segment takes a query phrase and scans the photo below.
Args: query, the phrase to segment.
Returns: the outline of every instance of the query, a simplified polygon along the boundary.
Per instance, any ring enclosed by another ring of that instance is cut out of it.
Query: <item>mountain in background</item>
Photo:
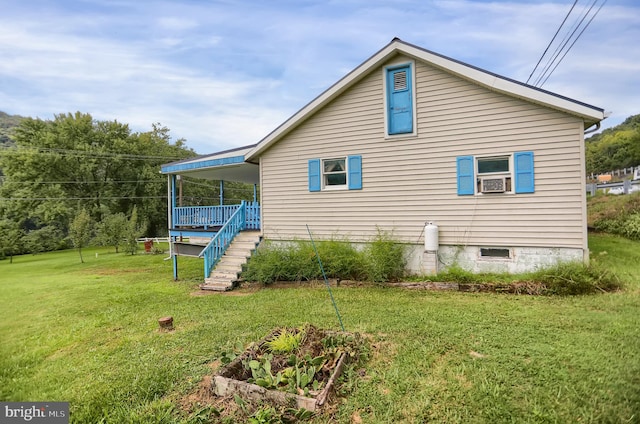
[[[10,115],[4,112],[0,111],[0,146],[13,145],[13,141],[11,140],[9,136],[13,130],[13,128],[17,127],[20,123],[20,122],[24,117],[17,115]]]
[[[620,169],[638,166],[640,165],[640,114],[629,117],[622,123],[614,127],[606,129],[601,132],[586,139],[586,174],[598,174]]]

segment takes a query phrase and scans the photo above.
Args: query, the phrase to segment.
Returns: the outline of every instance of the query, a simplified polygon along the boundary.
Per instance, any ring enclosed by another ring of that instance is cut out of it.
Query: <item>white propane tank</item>
[[[424,243],[425,247],[425,251],[430,252],[434,252],[438,250],[439,244],[438,226],[431,222],[427,222],[424,227],[425,241]]]

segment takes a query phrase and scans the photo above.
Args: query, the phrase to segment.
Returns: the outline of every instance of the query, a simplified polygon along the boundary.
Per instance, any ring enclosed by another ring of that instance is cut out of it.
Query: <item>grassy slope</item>
[[[352,394],[344,400],[334,419],[346,423],[359,416],[363,422],[604,422],[638,422],[640,416],[640,243],[607,236],[593,236],[590,241],[594,260],[618,271],[630,282],[625,292],[568,298],[418,291],[398,289],[344,287],[333,289],[346,329],[373,334],[377,348],[364,377],[355,382]],[[13,264],[0,261],[0,341],[0,400],[70,400],[73,422],[174,422],[190,418],[174,410],[175,401],[189,392],[210,369],[206,365],[238,342],[247,343],[261,338],[275,326],[309,323],[335,329],[338,324],[325,290],[300,286],[232,295],[190,296],[201,274],[200,261],[181,261],[181,282],[171,282],[171,264],[160,256],[126,256],[113,254],[104,249],[87,250],[87,264],[80,264],[76,251],[17,257]],[[177,328],[173,333],[157,332],[157,318],[172,314]],[[317,417],[314,422],[333,422],[325,417]]]

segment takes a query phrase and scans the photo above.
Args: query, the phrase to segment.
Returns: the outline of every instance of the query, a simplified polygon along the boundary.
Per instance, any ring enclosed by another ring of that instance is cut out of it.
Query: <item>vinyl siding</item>
[[[425,220],[434,221],[440,228],[440,243],[446,245],[530,246],[586,248],[586,230],[582,136],[583,124],[581,120],[564,113],[494,92],[420,62],[416,62],[416,80],[417,136],[394,139],[384,139],[384,95],[382,66],[365,77],[264,152],[260,159],[263,232],[266,238],[286,240],[296,238],[307,239],[306,223],[317,238],[346,237],[355,241],[369,240],[376,235],[376,227],[393,233],[394,237],[408,243],[420,243]],[[535,193],[463,196],[457,196],[456,175],[456,156],[510,154],[517,151],[533,151],[535,156]],[[308,192],[308,159],[362,154],[362,190]]]

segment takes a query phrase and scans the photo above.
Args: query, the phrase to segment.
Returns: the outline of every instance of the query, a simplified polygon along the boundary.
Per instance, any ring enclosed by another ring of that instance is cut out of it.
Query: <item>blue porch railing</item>
[[[204,229],[215,226],[223,226],[237,211],[242,205],[226,205],[222,206],[199,206],[177,207],[173,208],[172,221],[172,229],[183,226],[196,227],[204,227]],[[260,229],[260,205],[256,202],[243,202],[246,214],[246,229]]]
[[[203,250],[199,256],[204,258],[204,270],[205,278],[209,277],[213,268],[223,255],[235,236],[242,230],[246,228],[246,203],[243,201],[241,205],[237,206],[236,210]]]

